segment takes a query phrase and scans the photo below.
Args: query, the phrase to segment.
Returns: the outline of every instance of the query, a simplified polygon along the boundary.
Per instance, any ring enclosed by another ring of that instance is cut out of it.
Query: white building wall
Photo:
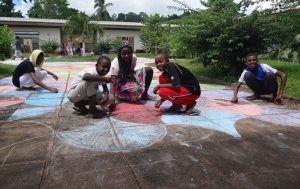
[[[140,35],[140,31],[138,30],[119,30],[107,29],[103,29],[103,33],[104,32],[100,38],[103,37],[103,38],[116,39],[118,37],[134,37],[134,51],[138,50],[142,50],[143,49],[143,45],[141,44]]]
[[[18,27],[11,26],[9,27],[12,33],[17,32],[39,32],[39,44],[40,46],[43,41],[53,40],[57,41],[61,46],[61,37],[60,28],[54,28],[46,27],[48,28],[38,27],[24,27],[16,26]]]

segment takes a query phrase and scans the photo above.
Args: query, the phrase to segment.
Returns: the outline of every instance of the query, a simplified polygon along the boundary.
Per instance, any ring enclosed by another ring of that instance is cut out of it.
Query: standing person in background
[[[21,51],[21,41],[20,37],[16,36],[15,50],[14,59],[17,58],[21,58],[22,61],[24,59],[22,54]]]

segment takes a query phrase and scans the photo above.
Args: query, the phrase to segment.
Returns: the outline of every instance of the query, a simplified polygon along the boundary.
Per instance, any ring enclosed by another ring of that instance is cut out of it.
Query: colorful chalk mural
[[[278,106],[268,103],[248,102],[245,97],[251,94],[244,92],[239,92],[239,104],[233,104],[230,102],[233,92],[220,85],[201,84],[202,92],[201,97],[198,101],[192,116],[184,116],[179,113],[175,114],[171,114],[163,113],[163,110],[171,105],[169,102],[164,103],[159,111],[154,108],[155,101],[146,101],[139,103],[132,104],[128,103],[120,103],[111,117],[100,119],[86,125],[81,125],[80,128],[72,128],[66,131],[57,131],[57,137],[67,144],[80,148],[97,151],[106,151],[110,152],[129,151],[147,147],[160,141],[168,134],[167,129],[169,127],[179,126],[188,129],[191,127],[203,128],[224,133],[236,138],[242,137],[235,127],[236,121],[247,118],[254,118],[263,121],[286,126],[300,127],[300,114],[298,110],[293,110],[283,106]],[[76,73],[88,67],[94,66],[95,63],[75,63],[58,62],[46,64],[46,68],[59,75],[60,79],[56,81],[49,77],[44,81],[60,89],[58,93],[51,93],[38,87],[35,91],[17,91],[11,82],[11,78],[5,78],[0,80],[0,108],[6,108],[14,105],[23,104],[26,106],[20,106],[10,117],[7,121],[14,121],[39,118],[44,115],[54,113],[58,107],[64,107],[68,100],[65,95],[69,82]],[[138,66],[141,67],[148,60],[144,59],[142,61],[138,59]],[[153,80],[150,90],[158,83],[158,80]]]

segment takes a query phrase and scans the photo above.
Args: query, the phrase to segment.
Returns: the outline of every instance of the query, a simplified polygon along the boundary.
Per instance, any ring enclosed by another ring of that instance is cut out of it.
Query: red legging
[[[200,97],[200,95],[194,95],[189,92],[185,87],[181,86],[180,87],[178,90],[174,90],[170,88],[164,87],[160,87],[158,91],[159,96],[164,100],[166,100],[171,101],[173,105],[188,105],[190,104]],[[161,75],[159,77],[159,83],[162,84],[170,83],[168,79],[165,76]]]

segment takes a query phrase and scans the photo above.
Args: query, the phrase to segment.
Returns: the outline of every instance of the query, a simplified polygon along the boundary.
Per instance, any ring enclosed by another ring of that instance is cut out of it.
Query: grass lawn
[[[2,64],[0,62],[0,78],[6,77],[12,75],[15,68],[16,67],[12,65]]]
[[[281,61],[275,60],[262,60],[261,62],[268,64],[274,68],[275,68],[286,73],[288,77],[288,80],[285,89],[285,96],[290,97],[292,97],[298,100],[300,100],[300,64],[296,64],[288,62]],[[179,60],[176,60],[173,62],[177,62],[191,70],[196,76],[203,76],[221,80],[224,81],[234,83],[237,81],[238,77],[231,76],[227,76],[227,73],[222,71],[210,68],[205,67],[196,60],[194,59],[183,59]],[[280,84],[280,79],[278,78],[277,79],[279,82],[279,86]]]

